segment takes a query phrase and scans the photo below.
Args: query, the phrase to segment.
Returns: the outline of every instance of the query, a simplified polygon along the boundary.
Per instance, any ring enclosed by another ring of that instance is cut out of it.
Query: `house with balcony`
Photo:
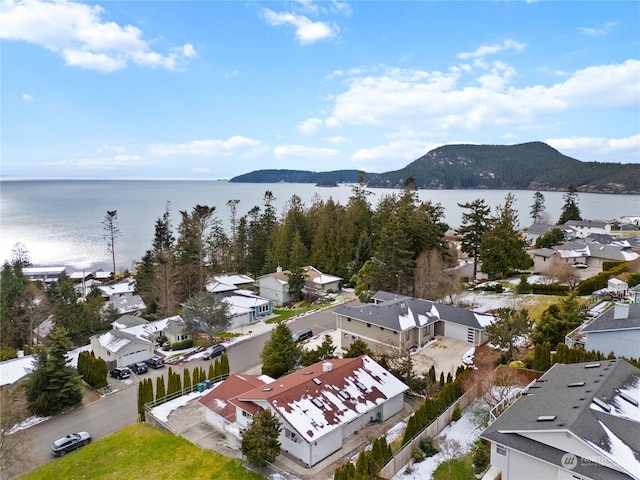
[[[275,305],[283,305],[292,301],[292,296],[289,290],[289,276],[291,272],[278,267],[275,272],[261,276],[258,280],[259,295],[272,300]],[[304,284],[304,289],[320,293],[334,292],[339,290],[342,278],[335,276],[326,274],[321,272],[313,266],[303,266]]]

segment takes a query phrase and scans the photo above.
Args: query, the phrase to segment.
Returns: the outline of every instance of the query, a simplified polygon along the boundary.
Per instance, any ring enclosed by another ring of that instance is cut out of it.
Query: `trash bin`
[[[203,383],[199,383],[198,382],[197,387],[198,392],[202,392],[204,391],[204,387]]]
[[[205,389],[210,389],[211,387],[211,383],[209,379],[206,379],[205,382]]]

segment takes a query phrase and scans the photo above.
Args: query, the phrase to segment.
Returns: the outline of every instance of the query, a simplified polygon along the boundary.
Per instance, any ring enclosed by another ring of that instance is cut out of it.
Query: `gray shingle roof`
[[[635,461],[640,469],[640,408],[622,399],[621,392],[640,398],[640,370],[623,360],[606,360],[606,361],[565,365],[556,364],[528,389],[527,394],[522,396],[482,433],[481,437],[536,456],[550,463],[559,464],[556,453],[541,444],[526,437],[527,432],[544,431],[571,432],[577,439],[601,449],[605,454],[614,455],[611,438],[603,426],[607,428],[634,452]],[[626,476],[617,477],[606,468],[599,477],[594,476],[596,468],[592,466],[587,475],[592,478],[630,478]],[[538,421],[539,416],[556,416],[552,421]],[[596,402],[606,407],[600,408]]]
[[[490,315],[448,305],[432,302],[427,300],[410,297],[401,297],[394,300],[390,300],[379,304],[368,304],[355,307],[342,305],[335,310],[335,315],[341,315],[375,325],[400,332],[411,328],[425,326],[439,320],[446,321],[482,330],[486,324],[491,323],[494,317]]]
[[[627,318],[614,318],[616,307],[611,308],[592,321],[589,325],[582,330],[584,332],[591,332],[606,331],[626,329],[633,329],[640,328],[640,303],[635,303],[626,305],[630,309]]]

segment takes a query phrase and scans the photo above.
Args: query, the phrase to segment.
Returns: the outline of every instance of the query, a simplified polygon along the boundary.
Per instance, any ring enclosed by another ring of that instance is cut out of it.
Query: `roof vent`
[[[575,382],[568,384],[568,387],[577,387],[584,386],[585,384],[585,382],[583,381],[581,382]]]
[[[262,391],[264,392],[268,392],[273,390],[274,389],[269,387],[267,388],[263,388]]]
[[[586,364],[584,368],[586,369],[593,368],[597,368],[601,366],[601,364],[599,363],[589,363],[591,364]]]
[[[333,367],[333,364],[330,362],[324,362],[322,365],[323,372],[328,372],[332,371]]]
[[[553,421],[558,417],[555,415],[542,415],[537,417],[537,421],[540,422],[548,422]]]
[[[311,375],[315,372],[311,371],[306,371],[302,374],[305,375]]]
[[[613,316],[614,320],[623,319],[627,319],[629,316],[629,308],[630,308],[629,304],[620,303],[616,303],[614,307],[614,312]]]
[[[592,400],[593,404],[594,403],[599,407],[606,412],[610,412],[611,411],[611,407],[607,404],[601,400],[595,397]]]

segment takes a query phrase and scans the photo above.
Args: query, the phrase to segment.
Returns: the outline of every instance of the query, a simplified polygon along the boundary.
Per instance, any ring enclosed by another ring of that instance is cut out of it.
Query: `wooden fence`
[[[453,411],[457,405],[461,411],[468,407],[480,394],[480,390],[477,386],[473,386],[453,403],[440,415],[435,419],[408,442],[388,461],[378,474],[380,478],[386,479],[390,479],[394,476],[412,460],[412,454],[415,448],[419,448],[420,441],[427,437],[436,437],[445,427],[451,423]]]

